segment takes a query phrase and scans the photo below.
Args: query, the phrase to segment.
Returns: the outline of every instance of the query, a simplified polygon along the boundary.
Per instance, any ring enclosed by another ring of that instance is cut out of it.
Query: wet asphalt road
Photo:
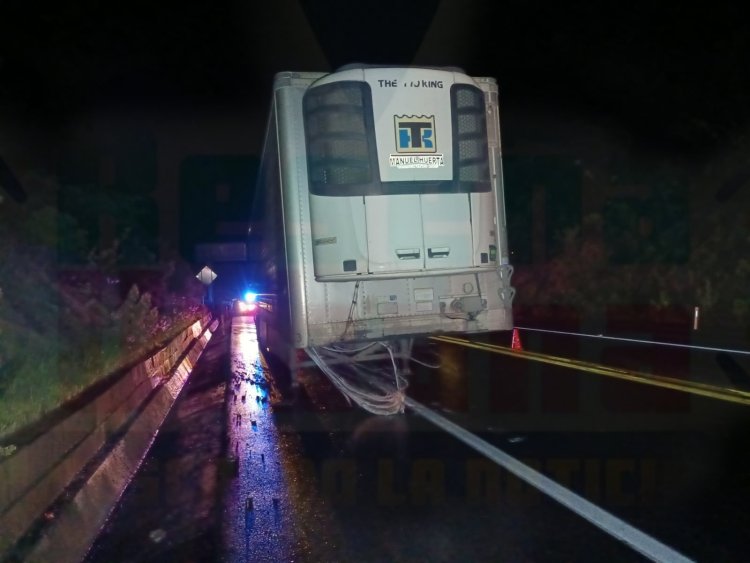
[[[216,334],[176,411],[156,443],[142,471],[93,552],[90,561],[605,561],[643,561],[642,557],[496,467],[471,450],[414,415],[375,417],[348,405],[319,372],[304,369],[299,375],[302,390],[294,406],[281,405],[276,374],[259,354],[252,320],[236,317],[230,334]],[[699,399],[687,399],[673,392],[647,393],[626,383],[603,383],[594,376],[530,367],[519,360],[492,358],[452,347],[422,344],[415,351],[418,358],[442,364],[439,369],[417,368],[411,378],[411,395],[674,548],[699,561],[743,561],[750,494],[750,460],[744,446],[750,436],[750,409]]]
[[[335,531],[328,507],[316,489],[310,466],[301,453],[299,433],[279,423],[285,408],[280,405],[283,399],[279,388],[258,348],[254,324],[248,318],[234,318],[231,337],[231,383],[228,398],[228,423],[227,432],[230,454],[237,464],[237,478],[232,480],[223,492],[222,534],[224,547],[218,555],[219,560],[233,562],[322,561],[336,561],[334,541]]]

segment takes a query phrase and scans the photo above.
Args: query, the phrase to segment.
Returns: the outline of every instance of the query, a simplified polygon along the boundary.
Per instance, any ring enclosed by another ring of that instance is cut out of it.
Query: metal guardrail
[[[130,369],[100,395],[0,462],[0,561],[4,560],[17,542],[42,516],[44,512],[69,486],[85,466],[93,460],[111,439],[129,425],[134,425],[133,414],[152,400],[161,388],[167,389],[168,399],[159,410],[169,409],[207,342],[205,334],[212,317],[206,316],[184,330],[162,349]],[[180,380],[179,389],[168,389],[172,379]],[[187,364],[187,374],[179,372],[183,364]],[[147,448],[151,440],[149,434],[143,447]],[[154,433],[158,426],[146,430]],[[53,560],[62,561],[56,554]],[[105,505],[96,509],[103,510]]]

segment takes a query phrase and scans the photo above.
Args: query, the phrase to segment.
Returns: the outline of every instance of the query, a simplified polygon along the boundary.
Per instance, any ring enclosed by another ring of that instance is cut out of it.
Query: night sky
[[[226,137],[229,153],[259,155],[273,74],[282,70],[329,71],[349,62],[461,66],[471,75],[496,76],[500,85],[503,142],[507,153],[514,151],[520,140],[569,147],[564,127],[529,126],[534,119],[585,122],[626,140],[629,149],[657,161],[706,165],[746,143],[750,105],[750,26],[743,10],[732,3],[711,2],[702,4],[647,2],[566,2],[426,0],[411,1],[284,0],[276,2],[218,2],[167,6],[162,3],[52,3],[42,6],[16,1],[4,2],[0,19],[0,153],[19,176],[34,166],[54,175],[60,168],[61,154],[76,152],[70,133],[91,115],[118,115],[122,121],[158,119],[169,114],[172,138],[203,135],[197,126],[186,133],[174,124],[190,124],[198,113],[221,113],[226,119],[214,137]],[[714,187],[729,193],[743,188],[750,174],[736,157]],[[163,189],[162,198],[180,198],[177,190]],[[118,124],[108,133],[118,137]]]
[[[94,107],[152,108],[231,104],[266,104],[272,75],[280,69],[329,70],[350,62],[457,65],[472,74],[496,76],[501,83],[504,105],[532,104],[552,109],[589,112],[618,120],[621,127],[631,128],[644,140],[683,150],[701,148],[724,141],[747,125],[748,113],[750,30],[741,7],[714,2],[699,7],[685,3],[636,2],[615,4],[596,2],[545,3],[524,1],[497,2],[424,0],[409,2],[384,1],[370,2],[287,0],[279,2],[215,2],[168,7],[158,3],[50,3],[43,7],[27,2],[4,2],[0,22],[0,93],[3,115],[53,125]]]

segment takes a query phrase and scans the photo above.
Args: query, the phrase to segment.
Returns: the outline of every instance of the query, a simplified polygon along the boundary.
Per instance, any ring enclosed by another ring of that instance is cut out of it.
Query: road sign
[[[204,266],[201,270],[195,277],[205,285],[209,285],[218,277],[216,273],[207,266]]]

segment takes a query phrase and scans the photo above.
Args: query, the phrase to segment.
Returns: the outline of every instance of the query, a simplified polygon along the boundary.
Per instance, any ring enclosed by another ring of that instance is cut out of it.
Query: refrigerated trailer
[[[497,83],[493,78],[471,77],[457,68],[424,68],[351,65],[332,73],[286,72],[276,74],[256,196],[260,196],[255,211],[263,228],[262,259],[266,290],[258,297],[257,328],[261,347],[293,365],[302,349],[340,350],[375,341],[401,341],[403,351],[412,337],[442,333],[472,333],[512,329],[513,298],[503,191]]]

